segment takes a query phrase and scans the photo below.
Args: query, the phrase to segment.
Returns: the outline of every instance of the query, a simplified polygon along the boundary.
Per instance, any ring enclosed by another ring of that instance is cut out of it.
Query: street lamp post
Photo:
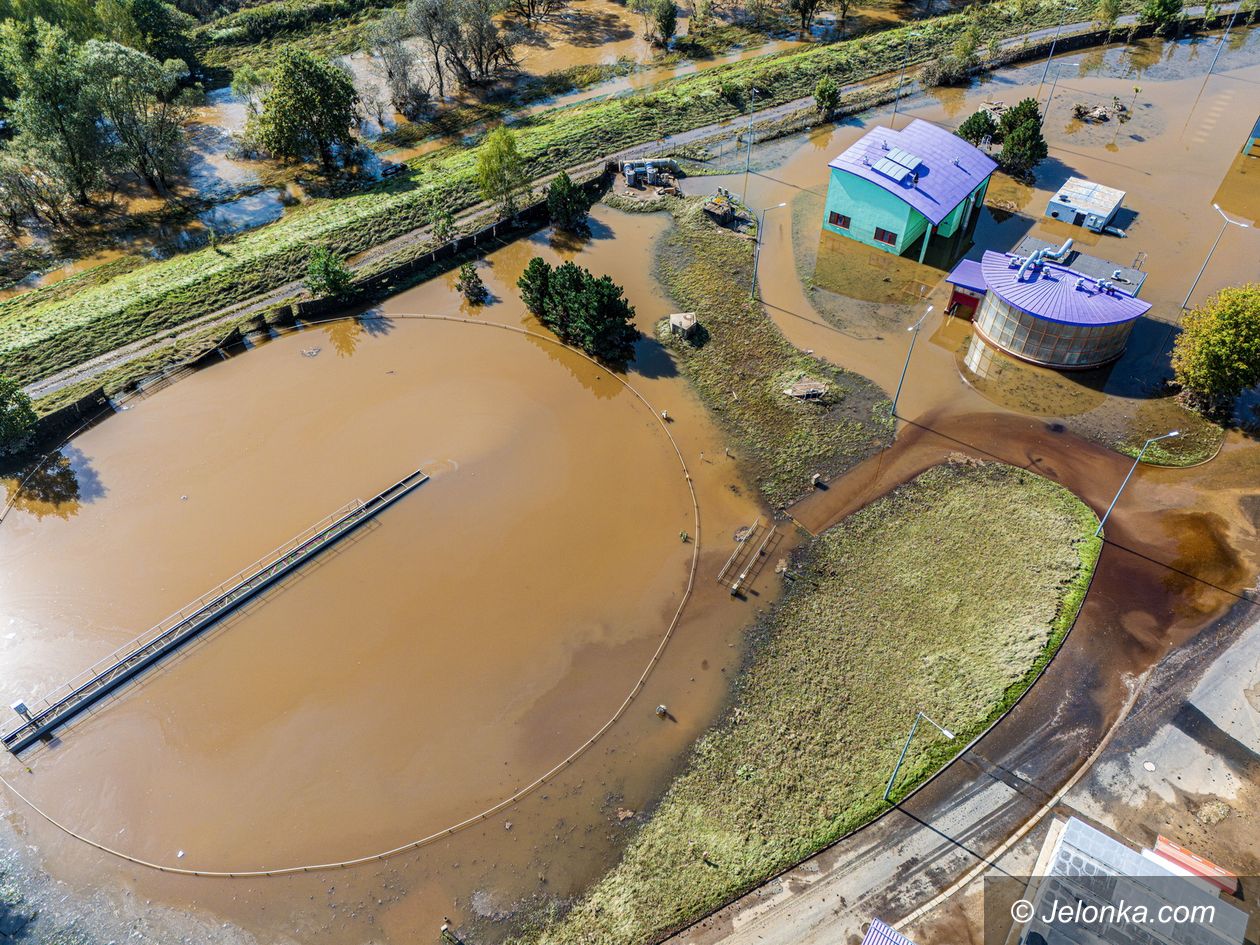
[[[1036,95],[1036,99],[1039,100],[1040,92],[1052,61],[1059,36],[1069,11],[1074,11],[1076,7],[1069,5],[1065,5],[1062,10],[1060,19],[1048,53],[1046,62]]]
[[[750,298],[757,298],[757,285],[760,249],[762,243],[765,220],[767,212],[772,209],[777,209],[787,206],[785,201],[777,205],[763,209],[760,214],[754,252],[754,259],[751,284],[750,285]]]
[[[912,727],[888,782],[884,795],[884,802],[889,800],[897,776],[906,756],[912,740],[921,721],[925,720],[935,727],[951,741],[957,739],[955,734],[937,723],[921,711],[917,711]]]
[[[753,145],[753,134],[752,130],[755,113],[756,88],[755,87],[750,90],[751,98],[751,102],[746,133],[748,140],[747,145],[746,164],[743,187],[743,192],[746,198],[748,192],[748,178],[750,170],[751,157]]]
[[[891,127],[895,130],[901,92],[907,66],[910,46],[910,42],[911,38],[917,37],[917,33],[908,33],[906,34],[903,55],[903,60],[896,92],[894,100],[894,110],[890,121]]]
[[[1146,440],[1112,501],[1108,507],[1095,531],[1095,537],[1099,537],[1108,518],[1118,501],[1124,489],[1141,462],[1147,449],[1155,442],[1166,439],[1181,436],[1178,429],[1162,435]]]
[[[924,321],[935,307],[930,304],[918,321],[906,330],[912,334],[911,341],[899,380],[892,404],[892,415],[896,417],[897,406],[909,365],[914,346],[919,332]]]
[[[1232,29],[1236,17],[1238,12],[1238,7],[1233,12],[1225,30],[1218,45],[1208,71],[1208,77],[1212,75],[1215,65]]]
[[[1183,311],[1187,306],[1194,290],[1205,271],[1216,248],[1228,227],[1232,225],[1245,229],[1249,229],[1249,224],[1229,218],[1221,209],[1218,204],[1213,203],[1213,207],[1220,215],[1224,222],[1221,229],[1211,247],[1182,304]]]

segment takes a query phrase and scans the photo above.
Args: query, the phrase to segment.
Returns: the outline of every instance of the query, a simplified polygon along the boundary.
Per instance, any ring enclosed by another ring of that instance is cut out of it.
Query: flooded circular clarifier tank
[[[274,590],[23,759],[22,790],[53,816],[97,841],[160,864],[207,870],[278,868],[368,855],[440,831],[501,801],[564,760],[603,726],[635,687],[684,599],[695,548],[678,535],[696,530],[693,500],[679,457],[654,411],[608,371],[549,340],[490,325],[410,319],[339,323],[295,333],[176,384],[80,436],[66,449],[81,493],[77,503],[20,505],[1,526],[0,593],[12,605],[5,637],[6,695],[28,698],[52,688],[352,499],[367,498],[419,467],[433,478]],[[0,770],[11,779],[21,768],[8,759]]]

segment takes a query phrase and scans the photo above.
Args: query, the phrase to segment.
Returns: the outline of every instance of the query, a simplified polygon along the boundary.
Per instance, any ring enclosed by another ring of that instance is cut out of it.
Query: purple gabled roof
[[[829,163],[830,167],[851,173],[880,187],[900,198],[937,225],[996,169],[996,162],[975,147],[943,128],[921,119],[915,119],[903,129],[897,131],[879,125]],[[919,174],[917,185],[913,180],[913,173]],[[881,166],[890,173],[881,172],[876,166]]]
[[[1027,270],[1023,278],[1019,277],[1021,256],[985,251],[980,266],[987,289],[1013,306],[1043,319],[1065,324],[1101,326],[1131,321],[1146,313],[1151,307],[1150,303],[1139,300],[1119,289],[1101,291],[1098,282],[1067,267],[1047,262]]]

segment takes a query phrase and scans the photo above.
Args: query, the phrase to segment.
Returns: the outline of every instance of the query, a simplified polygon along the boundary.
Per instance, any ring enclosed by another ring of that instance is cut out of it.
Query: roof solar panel
[[[910,175],[911,171],[904,166],[887,158],[882,158],[873,165],[874,170],[900,183],[902,182]]]
[[[893,147],[888,154],[889,159],[901,165],[911,171],[914,171],[922,162],[918,156],[899,147]]]

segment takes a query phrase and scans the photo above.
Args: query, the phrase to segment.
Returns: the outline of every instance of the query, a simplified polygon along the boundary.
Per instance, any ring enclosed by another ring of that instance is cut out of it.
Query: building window
[[[851,227],[851,219],[848,215],[843,215],[837,212],[830,212],[829,217],[829,224],[834,227],[847,230]]]
[[[876,241],[890,245],[895,246],[898,239],[898,234],[879,227],[875,229],[874,237]]]

